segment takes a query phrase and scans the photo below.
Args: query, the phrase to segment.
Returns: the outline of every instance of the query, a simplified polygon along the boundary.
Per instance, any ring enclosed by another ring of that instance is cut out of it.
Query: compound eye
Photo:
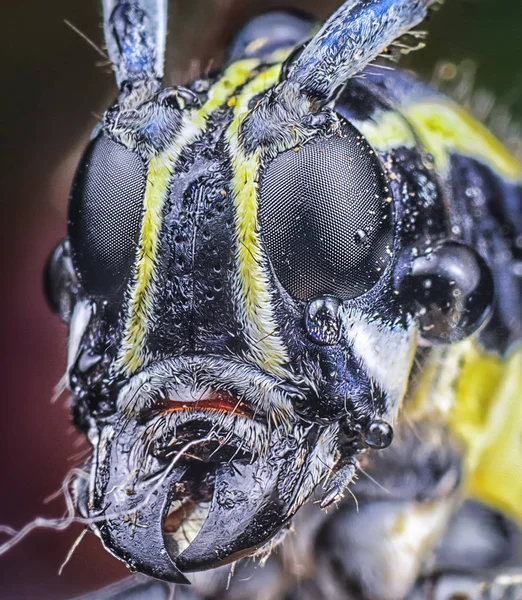
[[[122,297],[131,274],[138,243],[146,177],[146,171],[142,158],[100,133],[89,145],[82,159],[73,184],[69,205],[69,215],[68,230],[73,262],[83,289],[88,295],[110,301]]]
[[[301,147],[281,153],[267,166],[261,176],[259,192],[259,218],[266,250],[276,275],[282,285],[291,296],[300,300],[329,295],[345,301],[362,295],[376,284],[390,259],[393,240],[392,208],[384,174],[377,157],[360,133],[348,123],[344,123],[340,131],[329,137],[315,140]]]

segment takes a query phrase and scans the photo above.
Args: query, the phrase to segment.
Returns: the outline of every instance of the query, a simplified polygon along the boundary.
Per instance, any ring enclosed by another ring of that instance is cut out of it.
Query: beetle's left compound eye
[[[90,142],[78,170],[72,189],[69,207],[69,236],[74,264],[83,288],[88,295],[111,300],[123,293],[129,278],[136,254],[146,178],[145,168],[142,159],[136,154],[101,134]]]
[[[347,300],[363,294],[376,284],[390,259],[393,238],[391,201],[382,168],[376,155],[359,132],[348,123],[344,123],[341,130],[327,138],[315,140],[301,147],[281,153],[267,166],[261,177],[259,193],[259,217],[266,249],[277,277],[288,293],[296,299],[304,300],[325,295]]]

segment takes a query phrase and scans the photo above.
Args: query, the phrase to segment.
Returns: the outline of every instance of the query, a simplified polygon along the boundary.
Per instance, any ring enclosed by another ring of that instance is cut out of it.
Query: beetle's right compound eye
[[[267,253],[279,282],[292,297],[304,301],[323,296],[331,296],[344,301],[358,297],[375,286],[391,259],[393,240],[393,216],[390,196],[383,169],[377,156],[360,133],[350,123],[344,122],[339,132],[324,138],[317,138],[300,147],[280,153],[265,168],[260,178],[259,191],[259,220]]]
[[[141,157],[101,134],[90,142],[78,169],[70,197],[68,230],[74,264],[83,289],[89,296],[112,300],[122,295],[128,282],[136,256],[146,179],[146,170]]]

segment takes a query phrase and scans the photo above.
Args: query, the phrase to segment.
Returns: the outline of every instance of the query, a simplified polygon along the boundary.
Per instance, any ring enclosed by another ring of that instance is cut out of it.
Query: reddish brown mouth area
[[[222,391],[207,392],[201,399],[186,401],[166,399],[162,399],[162,409],[161,414],[166,414],[181,411],[199,411],[218,412],[236,416],[252,418],[255,416],[254,412],[251,407],[229,392]]]

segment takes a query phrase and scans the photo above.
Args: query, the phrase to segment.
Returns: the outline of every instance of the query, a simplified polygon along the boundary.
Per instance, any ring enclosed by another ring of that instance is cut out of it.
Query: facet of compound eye
[[[381,165],[375,153],[358,131],[345,121],[340,130],[328,137],[319,137],[306,144],[279,154],[261,173],[259,189],[259,220],[266,251],[278,280],[291,297],[304,301],[321,296],[334,296],[344,301],[360,296],[375,286],[390,261],[393,243],[393,216],[386,179]]]
[[[494,284],[490,269],[482,257],[472,248],[459,242],[449,240],[438,243],[412,260],[410,271],[401,284],[401,292],[405,300],[414,303],[422,337],[430,342],[453,343],[461,340],[473,334],[485,324],[492,311],[494,299]]]
[[[305,324],[309,337],[315,342],[322,345],[333,345],[338,343],[341,335],[342,324],[341,319],[341,313],[342,303],[338,299],[330,297],[321,297],[310,301],[307,305],[305,312]]]

